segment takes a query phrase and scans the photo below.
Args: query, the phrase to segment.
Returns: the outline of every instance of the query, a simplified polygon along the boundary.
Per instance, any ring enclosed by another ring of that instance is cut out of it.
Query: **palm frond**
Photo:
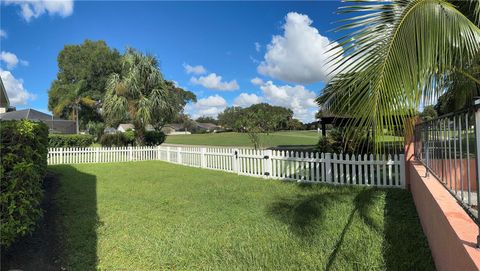
[[[331,60],[336,74],[327,86],[318,101],[321,107],[337,115],[351,116],[348,133],[353,134],[353,127],[371,127],[375,133],[377,151],[380,146],[378,142],[388,131],[392,131],[407,118],[415,114],[419,104],[439,96],[444,91],[438,88],[447,73],[454,68],[467,66],[473,57],[480,52],[480,29],[453,5],[446,0],[394,0],[390,2],[376,1],[360,1],[352,0],[353,5],[343,7],[339,12],[353,15],[350,19],[344,20],[338,31],[348,31],[349,33],[337,41],[343,48],[343,52],[336,53]]]

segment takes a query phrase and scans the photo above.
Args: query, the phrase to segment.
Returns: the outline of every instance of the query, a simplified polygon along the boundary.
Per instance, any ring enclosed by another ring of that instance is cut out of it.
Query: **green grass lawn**
[[[58,228],[58,249],[61,253],[60,263],[67,270],[301,270],[434,270],[433,262],[410,195],[407,191],[398,189],[379,189],[317,185],[304,185],[240,176],[222,172],[185,167],[157,161],[144,162],[50,166],[49,170],[59,177],[57,190],[52,198],[58,213],[54,220]]]
[[[225,133],[195,134],[189,135],[175,135],[167,136],[165,143],[174,144],[206,145],[209,146],[253,146],[246,133],[227,132]],[[262,136],[262,146],[269,147],[297,145],[316,145],[321,135],[314,131],[281,131]]]

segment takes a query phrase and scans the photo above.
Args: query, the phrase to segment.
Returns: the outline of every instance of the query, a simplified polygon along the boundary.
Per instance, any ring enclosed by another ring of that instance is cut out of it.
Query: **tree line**
[[[85,40],[81,45],[66,45],[59,54],[57,59],[59,71],[48,92],[49,97],[48,106],[55,116],[70,119],[77,120],[77,130],[93,129],[97,132],[108,126],[115,127],[120,123],[129,122],[135,126],[136,140],[140,145],[144,140],[144,133],[147,125],[152,125],[157,132],[167,123],[173,120],[180,114],[187,103],[196,101],[195,94],[176,86],[174,82],[163,77],[158,65],[158,61],[154,56],[142,53],[132,48],[128,48],[123,55],[116,50],[111,48],[103,41],[97,41]]]
[[[195,94],[179,87],[171,80],[165,79],[160,70],[157,59],[151,55],[142,53],[133,48],[127,48],[123,55],[118,50],[110,48],[103,40],[97,41],[86,40],[80,45],[65,45],[58,55],[58,69],[57,77],[52,83],[48,93],[49,97],[48,106],[55,116],[68,119],[76,120],[78,130],[86,130],[99,139],[106,127],[116,127],[121,123],[130,123],[134,125],[136,144],[143,144],[145,139],[145,132],[147,125],[151,125],[156,131],[160,131],[166,123],[180,123],[187,127],[193,128],[196,122],[183,112],[185,105],[190,102],[196,102]],[[251,134],[266,133],[279,130],[299,130],[304,128],[303,123],[293,117],[292,110],[282,107],[261,103],[246,108],[234,107],[228,107],[215,119],[211,117],[200,117],[196,121],[217,124],[228,130],[244,132]]]

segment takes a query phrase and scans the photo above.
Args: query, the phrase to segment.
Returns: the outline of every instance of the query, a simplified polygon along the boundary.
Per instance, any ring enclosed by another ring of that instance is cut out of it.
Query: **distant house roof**
[[[65,120],[53,117],[53,120],[51,115],[32,109],[22,109],[24,110],[13,111],[0,114],[0,120],[25,120],[40,121],[46,124],[49,128],[50,132],[56,133],[60,133],[71,134],[76,133],[76,128],[75,121],[69,120]]]
[[[0,119],[3,120],[19,120],[23,119],[37,121],[51,121],[53,116],[36,110],[34,109],[22,109],[24,110],[13,111],[0,114]],[[57,117],[53,119],[57,120]]]
[[[219,126],[215,124],[211,123],[197,123],[197,127],[202,129],[209,130],[213,130],[219,128]]]
[[[118,130],[122,130],[126,131],[130,129],[130,130],[134,130],[134,128],[135,128],[133,124],[128,123],[126,124],[120,124],[117,129]]]
[[[5,88],[3,82],[1,78],[0,79],[0,107],[3,107],[8,108],[10,106],[10,102]]]
[[[183,131],[184,129],[184,128],[183,124],[167,124],[163,127],[170,127],[176,131]]]

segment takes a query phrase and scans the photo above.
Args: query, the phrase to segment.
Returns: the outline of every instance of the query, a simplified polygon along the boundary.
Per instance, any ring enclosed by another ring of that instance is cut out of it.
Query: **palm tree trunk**
[[[76,134],[79,134],[79,119],[78,112],[79,114],[78,109],[78,105],[75,109],[76,121]]]
[[[144,127],[139,123],[137,122],[133,125],[135,126],[135,130],[136,144],[139,146],[143,146],[145,141],[145,132]]]

